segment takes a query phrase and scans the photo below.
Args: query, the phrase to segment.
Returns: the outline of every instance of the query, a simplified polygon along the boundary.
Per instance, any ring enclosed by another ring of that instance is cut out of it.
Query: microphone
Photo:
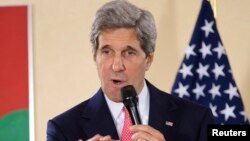
[[[132,120],[133,125],[139,124],[143,124],[141,122],[141,120],[137,107],[138,100],[137,95],[135,89],[132,85],[130,85],[123,87],[121,90],[121,94],[122,100],[125,106],[128,110],[130,116]]]

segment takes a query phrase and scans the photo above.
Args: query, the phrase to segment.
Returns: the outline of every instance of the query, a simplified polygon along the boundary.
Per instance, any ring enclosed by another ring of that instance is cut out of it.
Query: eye
[[[102,53],[105,54],[109,54],[110,51],[108,50],[102,50]]]
[[[124,51],[125,56],[130,57],[135,56],[137,53],[137,51],[131,48],[129,48]]]
[[[129,50],[127,52],[128,55],[135,55],[136,54],[135,51]]]
[[[107,55],[111,53],[111,50],[108,48],[103,48],[101,51],[102,54],[106,54]]]

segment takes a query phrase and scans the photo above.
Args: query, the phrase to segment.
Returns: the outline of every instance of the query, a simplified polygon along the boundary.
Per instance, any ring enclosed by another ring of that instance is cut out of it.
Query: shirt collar
[[[115,102],[111,100],[105,95],[104,95],[107,102],[109,108],[112,115],[113,119],[117,119],[121,112],[124,105],[122,102]]]

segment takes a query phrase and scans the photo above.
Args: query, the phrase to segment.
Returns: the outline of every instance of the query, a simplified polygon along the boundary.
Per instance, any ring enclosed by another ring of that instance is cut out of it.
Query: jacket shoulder
[[[85,100],[87,101],[84,101],[77,105],[73,107],[58,115],[51,119],[52,120],[55,122],[62,123],[72,122],[72,120],[76,120],[81,117],[81,115],[86,107],[86,106],[89,101],[90,100]]]

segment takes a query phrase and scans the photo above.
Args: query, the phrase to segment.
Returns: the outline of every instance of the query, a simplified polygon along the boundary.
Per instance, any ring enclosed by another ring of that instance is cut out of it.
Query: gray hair
[[[107,3],[102,6],[96,13],[94,21],[92,25],[90,39],[93,49],[95,55],[98,48],[99,43],[98,42],[98,38],[101,32],[107,29],[126,28],[133,28],[135,29],[142,48],[146,55],[155,51],[155,44],[157,35],[156,30],[154,18],[150,12],[139,8],[125,0],[116,0]]]

